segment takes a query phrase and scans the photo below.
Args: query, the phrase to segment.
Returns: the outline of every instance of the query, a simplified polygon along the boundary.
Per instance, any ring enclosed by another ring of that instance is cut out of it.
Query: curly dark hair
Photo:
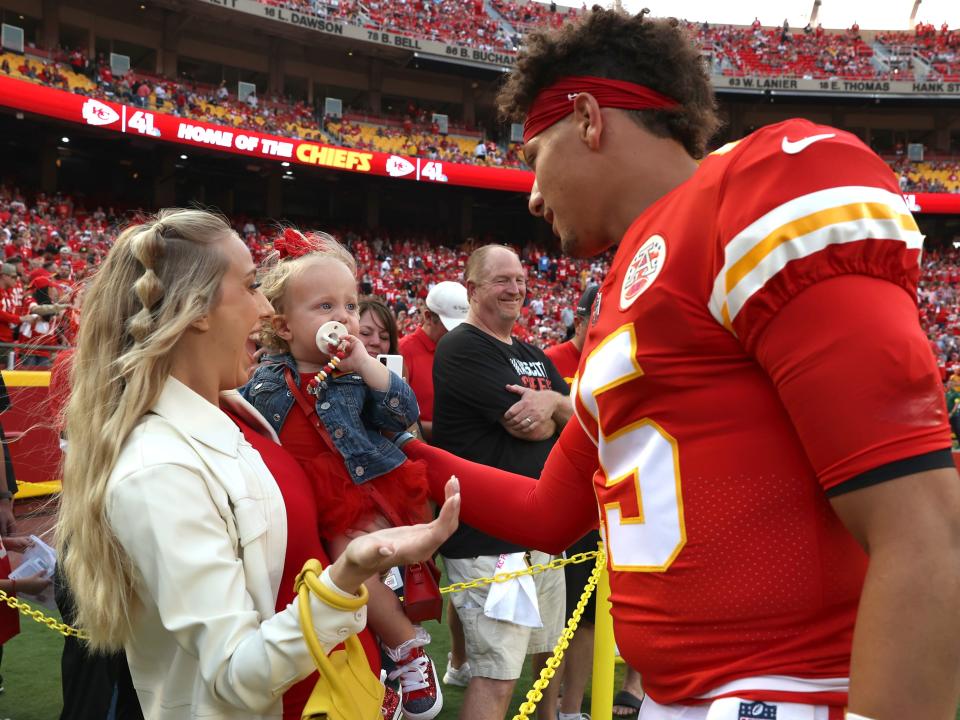
[[[519,54],[516,67],[509,75],[498,96],[499,112],[505,121],[522,122],[538,93],[561,78],[569,76],[595,76],[632,82],[649,87],[677,101],[680,107],[669,110],[626,111],[646,129],[657,136],[676,139],[695,159],[703,157],[709,140],[721,125],[716,110],[716,102],[703,58],[680,23],[674,18],[647,18],[647,8],[633,16],[621,10],[609,10],[596,5],[580,19],[553,31],[540,31],[530,34]]]

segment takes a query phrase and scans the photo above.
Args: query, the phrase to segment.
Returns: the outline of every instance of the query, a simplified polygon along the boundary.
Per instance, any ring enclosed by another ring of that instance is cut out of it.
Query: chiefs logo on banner
[[[88,99],[84,104],[82,108],[82,117],[88,124],[96,126],[104,126],[109,125],[120,120],[120,115],[112,108],[94,99]]]
[[[94,131],[113,132],[184,146],[203,147],[213,151],[289,163],[395,178],[405,181],[435,184],[447,184],[528,193],[533,183],[533,173],[524,170],[462,164],[337,146],[320,141],[270,135],[256,130],[212,123],[127,105],[104,99],[100,100],[0,75],[0,105],[84,125]]]

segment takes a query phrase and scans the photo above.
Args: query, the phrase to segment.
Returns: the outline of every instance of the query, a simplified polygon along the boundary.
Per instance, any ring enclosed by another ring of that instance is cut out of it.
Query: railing
[[[6,352],[6,357],[5,370],[16,370],[16,356],[17,352],[31,351],[55,352],[73,349],[69,346],[51,345],[41,345],[26,343],[0,343],[0,354]],[[18,369],[23,369],[23,365]]]

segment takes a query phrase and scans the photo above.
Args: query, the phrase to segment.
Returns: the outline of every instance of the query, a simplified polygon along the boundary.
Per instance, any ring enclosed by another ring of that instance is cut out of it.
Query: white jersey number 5
[[[598,447],[600,466],[606,485],[619,500],[608,499],[601,508],[611,568],[618,571],[663,572],[670,566],[686,542],[677,441],[652,419],[644,418],[604,435],[598,400],[602,394],[642,376],[643,372],[636,359],[637,345],[633,323],[623,326],[603,340],[588,356],[577,386],[579,399],[598,425]]]

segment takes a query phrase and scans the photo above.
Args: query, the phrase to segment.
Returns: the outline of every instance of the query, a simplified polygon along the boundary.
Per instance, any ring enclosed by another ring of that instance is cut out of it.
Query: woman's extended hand
[[[353,538],[343,553],[330,568],[330,578],[338,587],[347,592],[355,593],[361,584],[371,576],[378,575],[392,567],[425,560],[431,557],[439,547],[457,528],[460,505],[459,482],[452,477],[445,486],[445,501],[437,518],[430,523],[388,528],[367,534],[357,533],[347,533]]]

